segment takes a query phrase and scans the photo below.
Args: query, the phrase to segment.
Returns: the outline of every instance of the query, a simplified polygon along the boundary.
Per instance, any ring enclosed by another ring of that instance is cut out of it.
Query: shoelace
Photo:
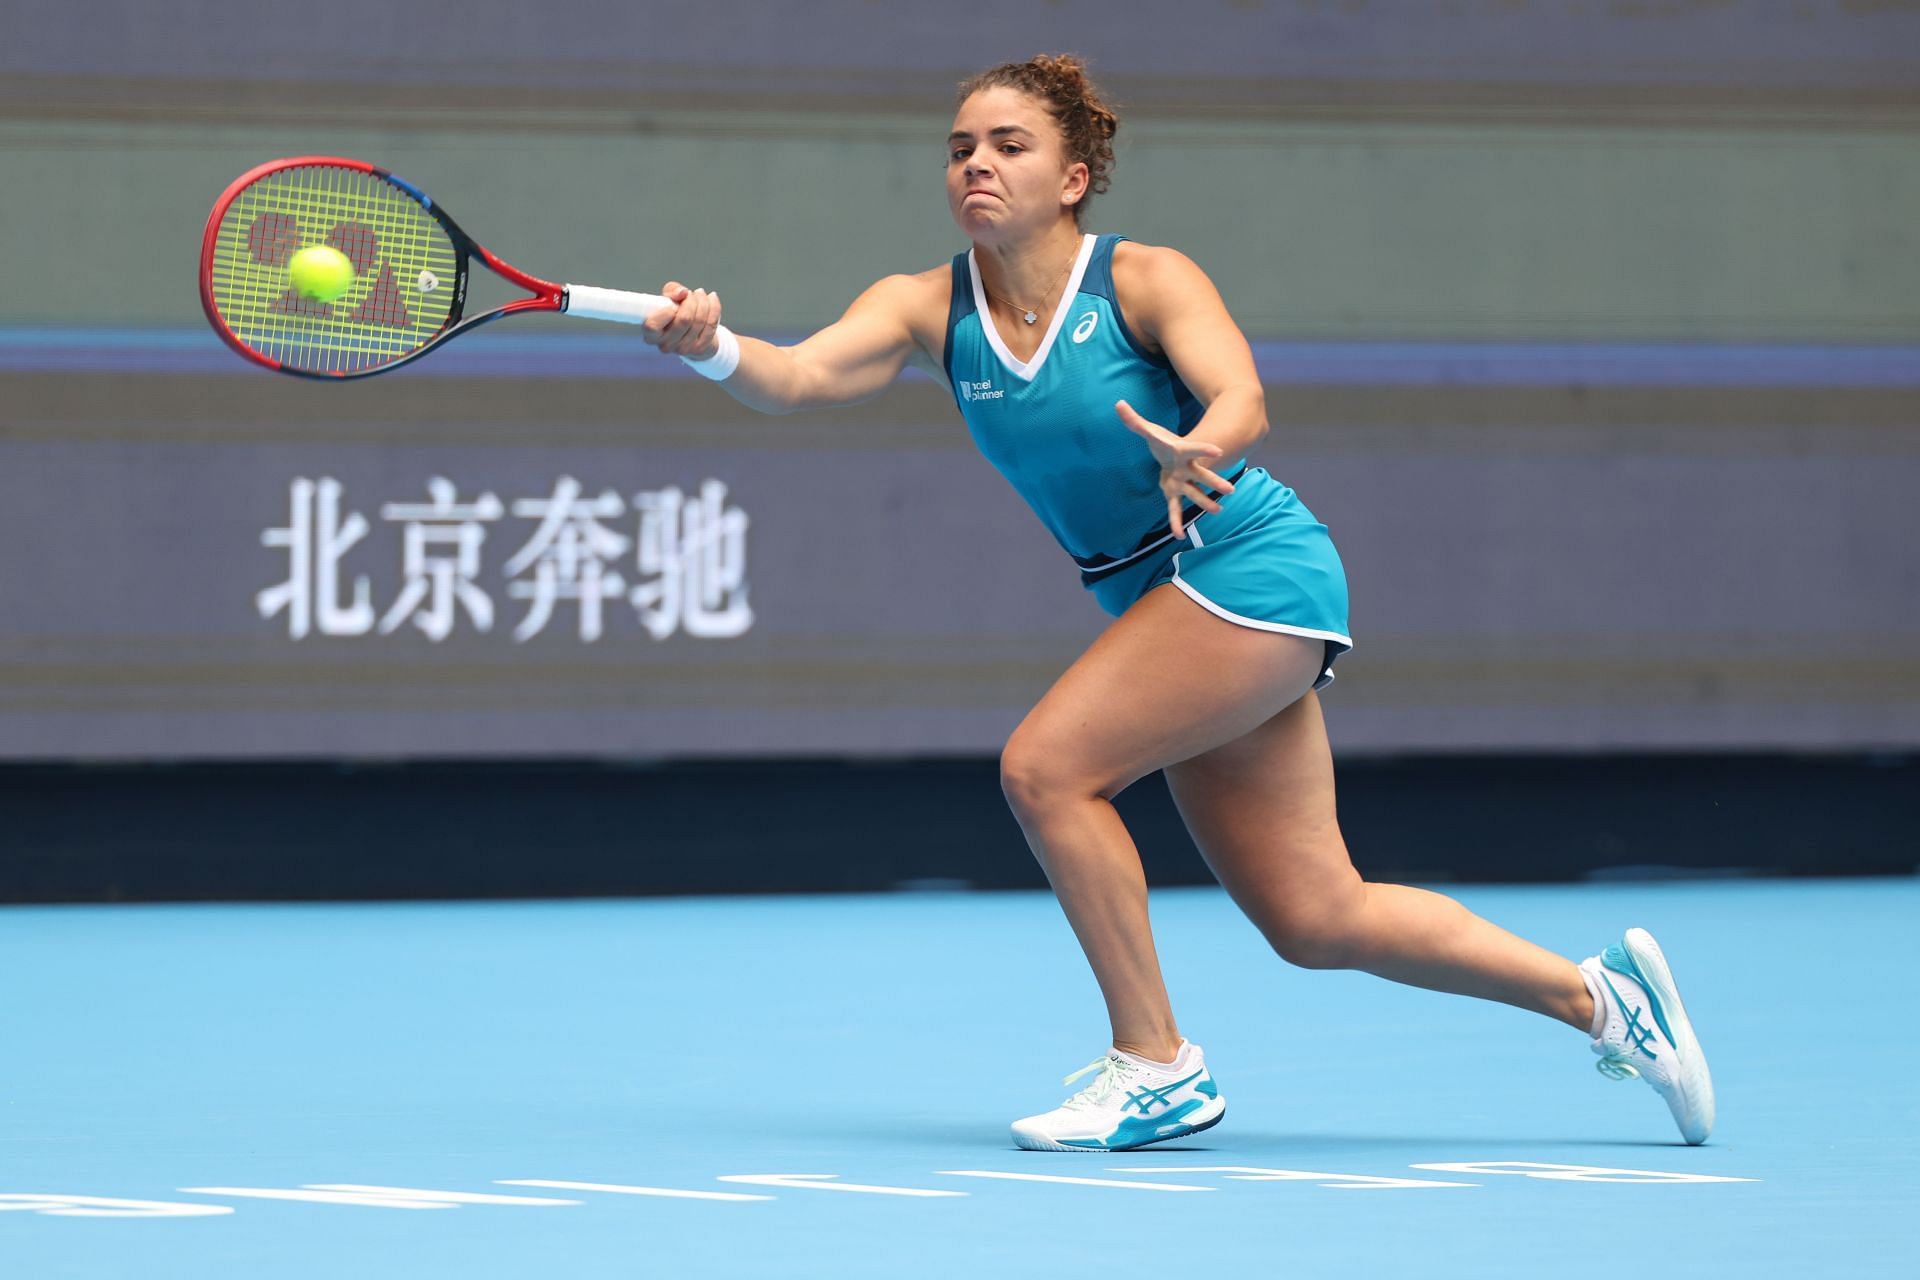
[[[1093,1061],[1077,1071],[1063,1078],[1062,1085],[1069,1085],[1091,1072],[1100,1071],[1093,1083],[1071,1097],[1062,1105],[1073,1109],[1102,1103],[1119,1082],[1122,1074],[1120,1061],[1109,1055]]]
[[[1609,1079],[1618,1081],[1640,1077],[1640,1071],[1629,1059],[1626,1055],[1615,1053],[1602,1056],[1596,1064],[1596,1069]]]

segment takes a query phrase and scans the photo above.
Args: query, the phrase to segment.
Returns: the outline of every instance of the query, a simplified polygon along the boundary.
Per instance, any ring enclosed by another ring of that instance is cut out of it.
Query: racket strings
[[[447,326],[455,300],[459,253],[443,227],[411,196],[373,174],[340,165],[305,165],[273,172],[241,191],[228,206],[217,233],[210,275],[215,308],[230,330],[248,347],[291,368],[305,372],[352,373],[394,362],[421,348]],[[355,272],[345,293],[329,302],[306,298],[293,289],[287,265],[300,248],[325,244],[346,255]]]

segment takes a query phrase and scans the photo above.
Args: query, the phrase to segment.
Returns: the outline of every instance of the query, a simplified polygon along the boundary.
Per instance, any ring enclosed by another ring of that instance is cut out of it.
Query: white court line
[[[968,1170],[935,1171],[944,1175],[1110,1187],[1171,1192],[1212,1191],[1217,1188],[1184,1184],[1173,1184],[994,1171]]]
[[[1734,1183],[1759,1181],[1755,1179],[1699,1174],[1666,1172],[1525,1161],[1481,1161],[1477,1162],[1426,1163],[1410,1166],[1420,1169],[1486,1175],[1509,1175],[1551,1181],[1648,1184],[1710,1183]]]
[[[0,1193],[0,1211],[22,1211],[50,1216],[86,1217],[189,1217],[227,1215],[236,1211],[230,1206],[203,1205],[51,1193]]]
[[[729,1175],[718,1177],[718,1181],[820,1190],[917,1197],[947,1197],[964,1196],[968,1193],[943,1190],[908,1188],[833,1182],[839,1175],[829,1174],[768,1174],[764,1175]]]
[[[457,1208],[454,1204],[441,1200],[408,1200],[396,1197],[320,1190],[298,1190],[231,1187],[178,1188],[185,1193],[318,1203],[419,1210]]]
[[[1473,1188],[1478,1184],[1376,1176],[1239,1166],[1178,1166],[1157,1165],[1134,1167],[1109,1167],[1112,1172],[1196,1172],[1217,1173],[1238,1181],[1309,1181],[1331,1189]]]
[[[480,1193],[458,1192],[357,1184],[302,1184],[309,1189],[355,1193],[379,1197],[464,1204],[543,1206],[578,1205],[580,1201]]]
[[[522,1179],[518,1180],[496,1180],[502,1185],[526,1186],[632,1195],[726,1201],[771,1201],[777,1197],[743,1193],[710,1192],[616,1184],[605,1184],[575,1181]]]

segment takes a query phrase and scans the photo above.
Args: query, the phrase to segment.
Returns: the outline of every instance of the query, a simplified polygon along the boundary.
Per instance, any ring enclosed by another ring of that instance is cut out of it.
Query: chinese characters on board
[[[390,634],[408,623],[437,643],[463,625],[485,634],[495,625],[495,598],[481,582],[489,533],[520,542],[502,566],[505,596],[520,605],[511,632],[516,643],[531,640],[562,617],[584,643],[598,640],[610,624],[609,613],[630,607],[640,627],[656,641],[681,633],[694,638],[733,637],[752,625],[745,574],[748,515],[728,505],[726,484],[709,478],[691,495],[674,486],[622,496],[609,489],[589,498],[573,477],[560,477],[549,496],[504,502],[491,491],[462,502],[452,481],[437,476],[428,482],[428,502],[386,503],[380,519],[400,526],[403,584],[395,599],[377,609],[365,574],[348,577],[347,559],[372,532],[365,515],[343,509],[343,486],[331,477],[291,482],[288,524],[263,531],[261,544],[287,554],[287,580],[257,592],[254,605],[263,620],[285,616],[289,637]]]

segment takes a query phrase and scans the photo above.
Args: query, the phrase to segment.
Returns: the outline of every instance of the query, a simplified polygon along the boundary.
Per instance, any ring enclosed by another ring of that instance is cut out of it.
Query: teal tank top
[[[1159,469],[1148,446],[1120,421],[1113,405],[1123,398],[1146,418],[1182,436],[1190,432],[1205,410],[1164,357],[1149,355],[1128,328],[1117,300],[1111,269],[1114,246],[1124,237],[1086,235],[1062,298],[1033,360],[1021,363],[1005,346],[989,319],[985,294],[971,250],[954,257],[944,364],[956,402],[981,453],[1003,474],[1082,569],[1088,585],[1171,541]],[[1244,467],[1244,458],[1217,470],[1231,482]]]

